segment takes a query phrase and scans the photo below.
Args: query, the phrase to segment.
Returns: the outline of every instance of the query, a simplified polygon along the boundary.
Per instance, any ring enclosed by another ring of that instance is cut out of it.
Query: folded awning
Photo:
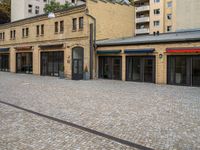
[[[17,50],[32,50],[33,47],[31,46],[19,46],[14,48]]]
[[[124,50],[124,53],[127,54],[134,54],[147,53],[152,53],[156,50],[152,48],[150,49],[128,49]]]
[[[191,48],[167,48],[166,51],[168,53],[200,53],[200,47],[195,47]]]
[[[8,52],[10,48],[0,48],[0,52]]]
[[[97,54],[117,54],[121,53],[121,50],[97,50]]]
[[[39,45],[40,48],[43,49],[47,49],[60,48],[64,48],[64,44],[47,44],[43,45]]]

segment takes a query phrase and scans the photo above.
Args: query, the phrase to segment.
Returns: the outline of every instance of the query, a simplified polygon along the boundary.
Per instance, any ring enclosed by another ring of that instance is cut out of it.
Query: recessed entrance
[[[200,86],[200,56],[168,56],[168,84],[181,85],[196,86]]]
[[[79,80],[83,79],[83,69],[84,65],[83,61],[84,53],[84,49],[81,47],[76,47],[72,49],[72,79],[75,80]]]
[[[17,73],[21,73],[32,74],[32,67],[33,63],[32,56],[32,52],[23,52],[21,53],[17,53],[16,56],[16,71]]]
[[[122,68],[121,70],[122,66],[122,62],[121,57],[116,56],[110,57],[112,56],[100,56],[99,59],[99,78],[107,79],[120,80],[121,80]]]
[[[129,81],[147,82],[154,83],[155,81],[155,57],[153,56],[127,56],[126,63],[126,71],[127,69],[126,76],[126,80]]]
[[[48,76],[59,76],[59,70],[63,65],[64,67],[64,52],[62,51],[55,51],[51,52],[41,52],[41,75]]]
[[[9,53],[3,53],[1,54],[0,55],[0,71],[9,71]]]

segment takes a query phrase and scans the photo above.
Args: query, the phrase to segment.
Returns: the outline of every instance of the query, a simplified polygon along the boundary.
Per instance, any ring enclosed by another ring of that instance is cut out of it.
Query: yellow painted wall
[[[95,17],[97,21],[97,40],[103,39],[114,38],[129,37],[134,35],[135,24],[134,19],[134,7],[130,5],[124,5],[116,3],[112,3],[101,0],[88,0],[87,3],[87,7],[89,11],[89,14]]]
[[[176,0],[176,29],[178,30],[187,29],[200,28],[200,0]]]

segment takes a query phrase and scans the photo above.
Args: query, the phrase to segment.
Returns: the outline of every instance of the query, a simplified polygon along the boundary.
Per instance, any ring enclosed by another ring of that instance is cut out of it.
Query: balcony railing
[[[149,11],[150,10],[150,6],[149,5],[146,5],[142,6],[136,7],[136,12]]]
[[[150,20],[150,18],[148,17],[139,17],[141,18],[136,18],[136,23],[138,23],[149,22]]]
[[[141,29],[136,29],[136,34],[148,34],[150,32],[149,28],[145,28]]]

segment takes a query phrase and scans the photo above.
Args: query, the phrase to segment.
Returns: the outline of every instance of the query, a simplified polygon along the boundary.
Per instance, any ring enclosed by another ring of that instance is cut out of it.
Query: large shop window
[[[126,63],[126,80],[129,81],[147,82],[154,83],[155,81],[155,57],[153,56],[127,56]]]
[[[168,56],[168,84],[179,85],[197,86],[200,86],[200,56]]]
[[[24,52],[20,53],[17,53],[16,56],[16,71],[17,73],[21,73],[32,74],[33,63],[32,56],[32,52]]]
[[[3,53],[1,54],[0,55],[0,71],[9,71],[9,53],[7,54],[8,53]]]
[[[121,75],[122,77],[122,62],[121,57],[116,57],[118,56],[114,57],[104,56],[100,56],[99,59],[99,78],[108,79],[120,80],[122,79]]]
[[[62,51],[55,51],[53,52],[41,52],[41,75],[48,76],[59,76],[59,72],[60,68],[62,68],[64,65],[64,52]]]

